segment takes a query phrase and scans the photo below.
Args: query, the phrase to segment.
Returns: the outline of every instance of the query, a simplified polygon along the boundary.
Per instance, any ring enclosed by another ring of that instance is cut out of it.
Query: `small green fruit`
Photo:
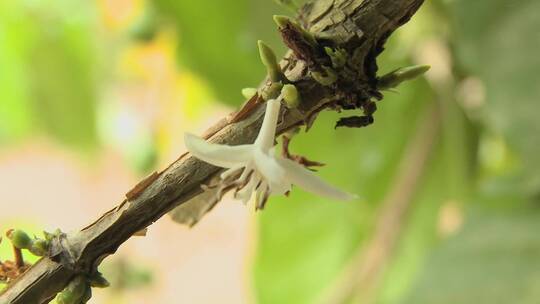
[[[300,98],[299,93],[297,89],[294,85],[290,84],[285,84],[287,85],[284,85],[281,91],[281,94],[285,102],[289,108],[295,108],[299,106],[300,102]]]
[[[31,238],[24,231],[17,229],[9,231],[8,230],[7,236],[12,242],[15,247],[21,249],[26,249],[30,248],[33,242]]]

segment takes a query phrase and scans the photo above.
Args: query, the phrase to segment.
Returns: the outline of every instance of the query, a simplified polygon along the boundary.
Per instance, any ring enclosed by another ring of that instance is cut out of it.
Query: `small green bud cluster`
[[[91,297],[92,293],[90,285],[84,275],[78,275],[72,279],[64,289],[57,295],[56,300],[57,304],[83,304],[88,302]]]
[[[58,304],[83,304],[87,303],[90,299],[92,295],[91,287],[102,288],[108,287],[110,284],[103,276],[100,272],[95,272],[94,274],[88,277],[84,275],[79,275],[75,276],[61,292],[57,294],[56,300]]]
[[[259,94],[265,100],[275,99],[281,96],[282,98],[289,108],[294,108],[298,107],[301,101],[300,95],[295,85],[290,83],[289,82],[278,63],[277,58],[273,50],[266,44],[259,39],[258,44],[259,53],[261,61],[266,68],[268,76],[271,82],[259,91],[254,88],[246,88],[242,89],[242,95],[247,99],[252,98],[255,94]],[[306,41],[315,45],[316,41],[313,35],[299,26],[296,22],[285,16],[274,16],[274,20],[281,29],[287,26],[293,26],[302,34]],[[319,77],[327,81],[323,76]]]
[[[11,241],[14,247],[18,249],[27,249],[33,254],[37,256],[43,256],[47,254],[50,246],[50,241],[54,235],[44,231],[45,239],[41,239],[34,237],[33,239],[25,232],[19,229],[13,229],[15,230],[10,230],[5,234]]]
[[[344,67],[347,61],[347,52],[343,49],[339,48],[335,49],[329,47],[325,47],[324,49],[326,54],[331,58],[333,68],[339,68]]]

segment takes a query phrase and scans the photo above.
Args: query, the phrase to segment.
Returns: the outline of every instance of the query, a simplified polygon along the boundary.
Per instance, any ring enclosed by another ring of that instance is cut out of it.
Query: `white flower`
[[[233,178],[233,182],[227,184],[228,188],[236,188],[235,197],[247,202],[255,190],[257,201],[256,208],[262,208],[270,194],[287,194],[293,184],[315,194],[338,200],[349,200],[355,198],[355,196],[335,188],[325,182],[303,166],[289,159],[274,154],[274,140],[280,108],[280,101],[273,99],[267,101],[266,111],[261,128],[254,144],[232,146],[209,143],[194,135],[186,133],[185,142],[187,149],[196,157],[206,162],[219,167],[228,168],[220,175],[223,181]]]

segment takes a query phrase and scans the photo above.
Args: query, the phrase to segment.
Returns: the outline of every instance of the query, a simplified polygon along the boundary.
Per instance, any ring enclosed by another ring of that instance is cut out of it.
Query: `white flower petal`
[[[258,172],[262,177],[262,179],[270,184],[279,184],[283,182],[285,178],[285,170],[277,163],[275,158],[266,154],[260,149],[253,149],[253,159],[255,163],[256,168]]]
[[[248,162],[251,157],[253,148],[252,145],[244,145],[232,146],[215,144],[209,143],[202,139],[192,134],[186,133],[185,136],[185,145],[189,152],[195,157],[213,165],[226,168],[231,168]]]
[[[251,161],[246,164],[245,163],[244,169],[239,178],[238,179],[239,182],[244,182],[246,178],[250,177],[250,175],[254,175],[256,173],[254,172],[253,171],[253,166],[251,162]]]
[[[301,165],[291,160],[283,158],[276,158],[277,161],[286,172],[286,177],[292,184],[300,187],[309,192],[322,196],[338,200],[351,200],[357,197],[357,196],[340,190],[330,185],[317,176],[311,171],[310,171]]]
[[[221,173],[220,178],[223,180],[225,180],[234,174],[238,172],[237,171],[243,168],[245,166],[241,165],[237,165],[230,168]]]
[[[271,99],[266,102],[266,109],[264,117],[261,128],[257,137],[254,144],[260,147],[264,151],[268,150],[274,146],[274,141],[278,118],[279,118],[280,107],[281,105],[279,100]]]
[[[269,193],[282,195],[291,190],[291,183],[290,183],[285,179],[280,183],[272,183],[269,185],[270,191],[271,192]]]
[[[261,179],[255,178],[257,177],[252,177],[246,186],[242,189],[236,194],[235,198],[239,199],[245,204],[249,201],[252,196],[253,191],[260,180]]]

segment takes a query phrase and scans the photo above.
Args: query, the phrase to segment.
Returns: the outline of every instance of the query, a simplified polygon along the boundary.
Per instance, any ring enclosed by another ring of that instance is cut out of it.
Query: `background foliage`
[[[327,164],[319,173],[326,179],[362,196],[354,203],[332,202],[297,190],[288,198],[273,198],[264,212],[257,215],[257,247],[251,270],[256,303],[315,303],[331,293],[358,252],[362,252],[376,232],[376,222],[382,211],[381,204],[393,187],[407,146],[429,109],[436,105],[441,109],[436,139],[399,229],[398,241],[369,291],[376,303],[536,303],[540,295],[540,204],[540,122],[538,118],[540,91],[539,1],[457,0],[449,1],[427,1],[410,23],[393,35],[378,63],[382,73],[409,64],[432,64],[428,77],[404,84],[394,92],[386,92],[375,117],[377,123],[365,129],[333,129],[338,113],[323,113],[309,133],[296,136],[291,150]],[[181,135],[175,128],[196,123],[202,126],[209,124],[208,109],[239,106],[242,102],[240,88],[257,85],[265,72],[257,57],[256,40],[263,39],[281,53],[285,52],[270,16],[290,12],[269,0],[203,1],[158,0],[154,2],[131,1],[131,11],[121,13],[106,7],[108,2],[48,1],[0,1],[0,147],[12,147],[30,138],[45,137],[90,158],[97,158],[105,145],[116,145],[133,169],[142,173],[168,159]],[[159,106],[144,99],[130,103],[118,97],[118,91],[158,95]],[[172,54],[173,61],[151,61],[155,52]],[[363,299],[365,290],[358,285],[346,299]],[[148,90],[140,92],[129,85],[133,79]],[[187,102],[179,104],[173,96],[179,96]],[[148,58],[148,62],[134,63],[135,59]]]

